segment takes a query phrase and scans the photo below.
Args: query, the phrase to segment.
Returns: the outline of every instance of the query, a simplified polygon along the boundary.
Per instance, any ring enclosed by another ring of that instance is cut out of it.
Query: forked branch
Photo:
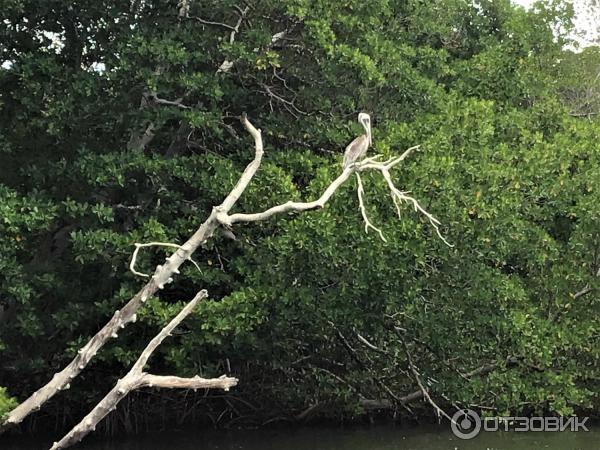
[[[369,228],[372,229],[378,233],[381,239],[385,242],[387,242],[381,230],[373,225],[369,219],[364,202],[364,189],[361,178],[359,172],[356,172],[357,184],[357,193],[359,204],[359,208],[365,224],[365,233],[368,233]]]
[[[317,200],[306,202],[298,202],[290,201],[270,208],[262,212],[254,213],[237,213],[229,215],[223,212],[216,217],[223,225],[228,226],[238,222],[254,222],[266,220],[277,214],[295,212],[300,212],[323,208],[333,195],[348,179],[354,172],[357,176],[359,208],[365,224],[365,231],[372,229],[377,232],[382,240],[386,241],[382,231],[371,223],[368,217],[364,203],[364,188],[359,173],[365,171],[372,170],[380,172],[387,183],[397,212],[400,218],[401,206],[403,202],[411,204],[416,212],[423,214],[435,230],[439,238],[448,246],[453,247],[443,236],[439,228],[441,224],[435,217],[424,209],[414,197],[410,196],[408,192],[401,191],[397,189],[391,177],[390,170],[401,162],[420,146],[415,146],[408,149],[400,156],[391,158],[384,162],[378,162],[382,155],[377,155],[349,165],[343,171],[325,190]]]
[[[199,301],[207,297],[207,290],[202,290],[181,310],[177,316],[154,337],[143,351],[138,359],[126,376],[118,381],[114,387],[79,424],[78,424],[58,442],[54,443],[51,450],[63,449],[69,447],[82,440],[86,435],[95,430],[98,423],[107,415],[116,408],[116,405],[132,391],[144,387],[182,388],[189,389],[200,389],[215,388],[227,391],[238,383],[238,379],[224,376],[214,379],[205,379],[198,376],[191,378],[182,378],[171,376],[159,376],[142,372],[151,355],[162,342],[179,324],[182,320],[190,314]]]

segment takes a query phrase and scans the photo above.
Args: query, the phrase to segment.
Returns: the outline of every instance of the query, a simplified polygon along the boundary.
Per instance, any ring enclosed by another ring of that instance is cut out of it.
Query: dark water
[[[590,432],[507,432],[483,433],[471,440],[466,441],[455,438],[447,427],[415,427],[376,426],[367,428],[308,428],[238,431],[196,431],[152,433],[135,437],[109,440],[98,437],[88,437],[77,449],[97,450],[276,450],[491,450],[600,450],[600,433],[591,428]],[[27,438],[4,440],[0,439],[0,450],[36,450],[49,448],[52,440]]]

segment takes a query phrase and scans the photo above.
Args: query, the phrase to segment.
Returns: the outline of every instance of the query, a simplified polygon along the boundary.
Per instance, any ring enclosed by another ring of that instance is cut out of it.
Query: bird
[[[363,158],[372,142],[370,116],[366,113],[360,113],[358,116],[358,122],[365,128],[365,134],[362,135],[354,139],[346,148],[344,153],[343,164],[344,169],[348,167],[351,164]]]

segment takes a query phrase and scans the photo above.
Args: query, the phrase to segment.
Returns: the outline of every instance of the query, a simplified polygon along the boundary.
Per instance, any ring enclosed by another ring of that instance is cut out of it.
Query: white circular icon
[[[471,439],[478,435],[481,429],[481,419],[477,413],[469,409],[458,410],[452,417],[451,426],[452,431],[455,436],[461,439]]]

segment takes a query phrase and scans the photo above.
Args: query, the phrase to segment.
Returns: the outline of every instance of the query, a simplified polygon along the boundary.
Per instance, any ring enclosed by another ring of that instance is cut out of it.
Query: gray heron
[[[345,149],[343,161],[343,167],[346,168],[351,164],[363,158],[372,142],[371,133],[371,126],[369,114],[363,113],[358,114],[358,122],[362,125],[366,133],[354,139]]]

